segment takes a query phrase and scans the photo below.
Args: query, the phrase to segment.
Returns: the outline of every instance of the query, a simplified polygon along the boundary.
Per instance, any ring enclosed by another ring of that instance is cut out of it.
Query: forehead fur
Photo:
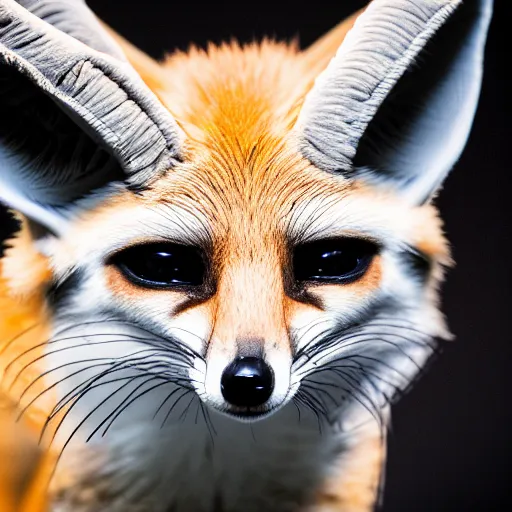
[[[163,65],[167,77],[165,90],[160,91],[161,98],[193,140],[208,141],[216,138],[220,134],[228,141],[237,142],[242,149],[252,145],[263,133],[282,133],[292,127],[305,94],[310,89],[319,70],[318,65],[314,66],[299,52],[297,45],[265,41],[242,46],[235,42],[215,46],[210,44],[205,51],[194,47],[187,53],[178,52],[167,58]]]
[[[289,133],[296,120],[303,98],[312,85],[317,71],[298,50],[297,45],[265,41],[241,47],[235,42],[219,46],[209,45],[205,51],[193,47],[188,53],[176,53],[163,63],[166,87],[157,93],[188,135],[188,155],[185,165],[179,167],[158,183],[146,196],[156,202],[177,202],[186,209],[192,205],[212,218],[217,236],[223,231],[232,231],[234,217],[240,222],[249,220],[253,227],[260,222],[268,227],[276,225],[268,215],[282,214],[276,210],[287,208],[301,198],[327,197],[333,193],[343,193],[349,184],[341,177],[335,180],[313,168],[290,144]]]
[[[224,238],[236,252],[254,250],[256,246],[279,249],[283,231],[291,227],[300,233],[323,217],[323,224],[337,222],[342,209],[346,216],[360,217],[363,228],[367,219],[392,231],[431,257],[446,261],[447,249],[435,209],[431,206],[409,207],[394,192],[378,189],[318,170],[299,154],[290,135],[304,97],[312,86],[316,75],[328,61],[327,56],[316,56],[314,62],[299,51],[296,45],[265,41],[241,47],[236,43],[208,47],[205,51],[193,47],[189,53],[175,53],[162,64],[161,69],[167,78],[159,81],[159,88],[155,91],[189,136],[186,160],[141,195],[125,192],[84,214],[71,228],[66,245],[74,239],[85,252],[89,232],[92,245],[97,245],[99,233],[126,231],[144,210],[158,210],[166,206],[178,208],[175,218],[185,219],[182,223],[197,235],[214,236],[217,247]],[[68,262],[75,258],[61,251],[61,256]],[[71,251],[79,258],[81,252]]]
[[[412,208],[404,204],[394,191],[378,190],[317,169],[299,154],[290,133],[295,123],[303,101],[319,73],[328,64],[333,50],[329,45],[313,57],[300,51],[297,45],[265,40],[240,47],[235,41],[217,46],[211,44],[204,50],[193,47],[188,53],[178,52],[168,57],[161,65],[166,77],[165,87],[156,92],[187,133],[189,142],[188,158],[185,163],[163,179],[145,196],[154,203],[179,203],[184,208],[195,208],[210,216],[215,230],[234,232],[233,225],[245,222],[254,234],[276,227],[277,219],[290,218],[307,203],[314,205],[306,212],[310,215],[348,196],[362,197],[384,209],[391,204],[397,211],[397,224],[404,224],[399,218],[405,209],[411,210],[410,224],[416,232],[409,241],[431,256],[446,257],[446,248],[435,210],[431,207]]]

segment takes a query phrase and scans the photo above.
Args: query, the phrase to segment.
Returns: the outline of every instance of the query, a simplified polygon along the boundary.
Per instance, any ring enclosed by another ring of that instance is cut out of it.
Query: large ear
[[[477,104],[481,85],[484,47],[492,10],[492,0],[374,0],[356,22],[325,71],[318,76],[314,86],[305,99],[295,130],[301,152],[318,168],[331,172],[339,172],[350,178],[360,178],[396,187],[412,204],[422,204],[430,199],[461,154],[469,134]]]
[[[144,188],[174,165],[181,157],[182,133],[175,121],[126,60],[123,52],[81,0],[0,0],[0,200],[56,233],[64,231],[70,204],[79,197],[113,182],[123,182],[129,187]]]

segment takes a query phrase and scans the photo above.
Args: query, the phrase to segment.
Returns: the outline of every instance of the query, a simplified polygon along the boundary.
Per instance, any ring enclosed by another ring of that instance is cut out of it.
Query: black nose
[[[226,367],[221,378],[221,391],[226,401],[233,405],[243,407],[254,407],[264,404],[271,396],[274,386],[274,378],[272,370],[263,359],[255,357],[239,357]]]

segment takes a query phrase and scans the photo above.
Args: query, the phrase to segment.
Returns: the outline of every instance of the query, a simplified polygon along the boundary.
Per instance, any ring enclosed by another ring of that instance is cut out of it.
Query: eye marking
[[[202,251],[196,247],[172,243],[148,243],[130,247],[120,251],[110,258],[109,263],[117,267],[127,280],[140,287],[156,289],[167,289],[192,286],[196,287],[204,284],[206,276],[206,268],[205,259]]]
[[[293,269],[294,279],[299,282],[307,282],[333,284],[348,284],[358,280],[365,274],[378,250],[377,245],[369,241],[355,238],[335,238],[315,241],[299,245],[293,251]]]

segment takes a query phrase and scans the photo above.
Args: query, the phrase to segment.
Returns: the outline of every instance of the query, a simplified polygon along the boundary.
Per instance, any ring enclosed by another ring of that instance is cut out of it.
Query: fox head
[[[378,0],[304,51],[291,44],[266,41],[242,46],[232,43],[174,54],[161,63],[154,62],[102,25],[81,1],[0,0],[0,199],[18,214],[23,226],[4,258],[3,274],[11,295],[26,300],[40,297],[51,331],[40,352],[29,349],[11,359],[19,365],[11,381],[25,377],[21,395],[37,388],[27,406],[34,407],[49,394],[56,395],[51,414],[64,413],[86,437],[142,418],[156,419],[163,424],[205,408],[244,421],[256,421],[284,410],[303,410],[331,422],[346,405],[355,404],[376,414],[412,381],[434,350],[434,338],[448,335],[438,308],[438,286],[450,255],[432,199],[464,148],[478,102],[484,45],[492,7],[491,0]]]

